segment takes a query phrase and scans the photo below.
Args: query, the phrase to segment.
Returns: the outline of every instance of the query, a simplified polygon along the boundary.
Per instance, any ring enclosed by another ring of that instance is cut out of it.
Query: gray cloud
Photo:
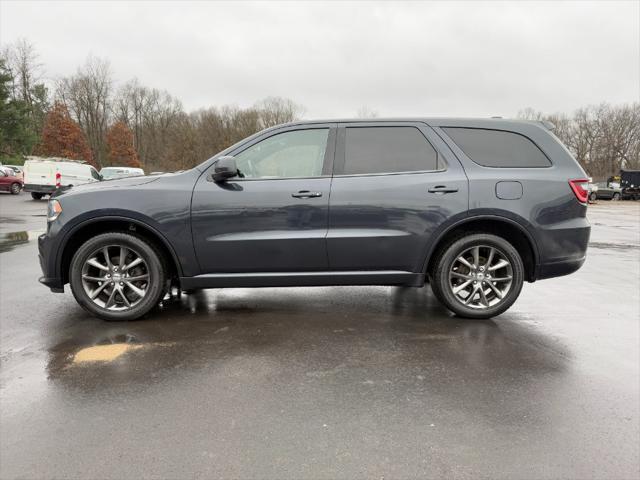
[[[353,116],[363,104],[385,116],[427,115],[512,116],[527,105],[548,112],[571,111],[580,106],[604,101],[615,103],[638,101],[640,94],[640,2],[427,2],[421,3],[345,2],[232,2],[138,2],[1,2],[0,7],[0,42],[9,43],[22,36],[35,44],[50,78],[72,74],[89,53],[110,59],[115,78],[121,82],[137,76],[143,84],[165,89],[183,101],[187,109],[226,104],[249,105],[268,95],[286,96],[307,107],[307,118]]]

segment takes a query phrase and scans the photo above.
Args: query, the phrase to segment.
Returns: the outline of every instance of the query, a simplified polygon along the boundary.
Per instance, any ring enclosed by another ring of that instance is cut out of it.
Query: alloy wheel
[[[454,260],[449,271],[449,287],[457,301],[468,307],[476,309],[486,309],[500,303],[506,296],[511,288],[513,277],[513,268],[505,254],[499,249],[493,246],[485,245],[478,245],[467,249]]]
[[[135,307],[146,296],[149,285],[150,278],[148,265],[141,255],[132,248],[119,245],[109,245],[98,249],[88,256],[82,267],[82,286],[89,299],[98,306],[105,309],[115,311],[124,311]]]

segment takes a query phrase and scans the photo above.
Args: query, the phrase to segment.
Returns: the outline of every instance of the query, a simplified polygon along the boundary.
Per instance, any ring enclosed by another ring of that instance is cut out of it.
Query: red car
[[[8,191],[12,194],[19,194],[24,186],[22,179],[16,176],[16,174],[13,169],[0,167],[0,190]]]

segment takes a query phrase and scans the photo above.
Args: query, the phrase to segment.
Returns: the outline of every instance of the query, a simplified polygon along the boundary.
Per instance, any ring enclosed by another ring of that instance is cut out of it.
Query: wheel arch
[[[60,277],[65,284],[69,281],[69,270],[73,254],[81,244],[89,238],[102,233],[111,232],[130,232],[135,233],[153,243],[165,258],[172,277],[179,277],[183,275],[182,268],[174,249],[162,234],[156,229],[146,223],[136,219],[120,216],[106,216],[89,219],[79,224],[67,233],[59,251],[59,259]]]
[[[520,223],[512,219],[496,215],[476,215],[461,220],[451,225],[439,234],[435,242],[433,242],[426,256],[423,268],[424,275],[429,275],[434,267],[434,262],[440,250],[444,248],[455,239],[471,233],[489,233],[499,236],[512,243],[521,256],[525,269],[525,280],[531,282],[536,280],[539,261],[539,253],[536,241],[529,231]]]

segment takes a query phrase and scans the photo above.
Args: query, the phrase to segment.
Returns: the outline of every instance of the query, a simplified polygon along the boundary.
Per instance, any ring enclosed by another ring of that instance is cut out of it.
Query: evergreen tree
[[[24,101],[12,97],[12,91],[14,79],[11,70],[7,67],[4,59],[0,57],[0,155],[5,156],[11,156],[29,154],[37,140],[37,135],[31,128],[28,107]]]

